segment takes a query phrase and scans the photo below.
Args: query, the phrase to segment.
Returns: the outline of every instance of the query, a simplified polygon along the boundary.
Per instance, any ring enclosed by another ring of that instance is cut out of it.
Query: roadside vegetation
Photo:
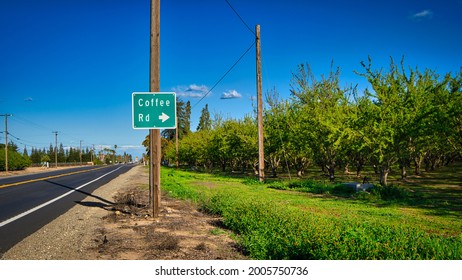
[[[302,181],[261,183],[256,180],[163,168],[162,173],[162,189],[170,196],[194,201],[202,211],[221,216],[226,227],[237,233],[237,240],[251,258],[258,259],[462,259],[462,214],[460,189],[455,188],[451,198],[445,200],[439,197],[439,189],[426,184],[425,180],[417,181],[415,186],[419,186],[423,192],[416,192],[411,185],[401,187],[379,188],[369,193],[354,193],[337,185],[326,182]],[[457,171],[461,176],[462,167],[458,166]]]
[[[8,146],[8,169],[11,170],[22,170],[31,165],[31,161],[27,154],[22,154],[18,152],[18,146],[13,143],[9,143]],[[5,163],[5,144],[0,144],[0,171],[5,171],[6,168]]]

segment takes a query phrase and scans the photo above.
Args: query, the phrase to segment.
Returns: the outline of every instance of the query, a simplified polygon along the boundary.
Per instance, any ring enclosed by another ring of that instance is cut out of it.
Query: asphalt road
[[[124,173],[131,169],[134,165],[114,165],[102,167],[85,167],[20,176],[9,177],[0,179],[0,255],[29,235],[33,233],[68,210],[88,196],[92,196],[92,192],[119,175]],[[101,198],[99,198],[104,203],[111,203]]]

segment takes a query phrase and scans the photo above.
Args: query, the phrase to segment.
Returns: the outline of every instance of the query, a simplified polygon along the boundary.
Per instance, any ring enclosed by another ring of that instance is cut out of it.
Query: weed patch
[[[220,208],[226,226],[240,234],[242,245],[252,258],[259,259],[458,259],[462,258],[462,241],[460,237],[444,238],[411,228],[403,226],[390,226],[377,223],[354,221],[315,216],[295,209],[281,209],[271,202],[245,199],[241,198],[237,200],[231,198],[226,201],[222,199],[210,199],[211,207],[215,209]],[[228,200],[233,200],[231,208]],[[221,202],[225,202],[225,205],[216,205]]]
[[[312,181],[288,182],[270,182],[270,189],[253,182],[243,184],[241,180],[228,179],[226,185],[219,183],[222,179],[211,176],[201,175],[200,180],[215,182],[217,186],[210,190],[198,187],[198,179],[184,180],[185,176],[171,176],[165,188],[177,197],[183,195],[184,199],[197,198],[199,208],[205,212],[221,216],[223,225],[237,233],[241,247],[253,259],[397,259],[401,260],[414,259],[462,259],[462,234],[441,235],[431,227],[434,223],[423,223],[427,217],[406,216],[398,210],[375,206],[364,199],[374,199],[380,201],[408,199],[412,194],[398,187],[378,188],[369,194],[352,193],[338,185],[322,184],[317,185]],[[303,194],[307,192],[327,195],[313,197]],[[185,195],[181,188],[186,189],[195,195]],[[273,189],[286,190],[297,190],[293,192],[278,192]],[[339,199],[335,196],[347,196],[354,199]],[[446,227],[447,220],[438,220]],[[450,225],[460,226],[460,222],[456,221]]]

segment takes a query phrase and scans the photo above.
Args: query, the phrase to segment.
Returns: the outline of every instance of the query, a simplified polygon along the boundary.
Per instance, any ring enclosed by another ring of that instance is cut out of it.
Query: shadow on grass
[[[462,187],[458,186],[435,187],[431,187],[419,185],[415,185],[413,186],[408,186],[412,193],[407,204],[411,206],[429,210],[432,214],[444,216],[453,216],[462,217]]]

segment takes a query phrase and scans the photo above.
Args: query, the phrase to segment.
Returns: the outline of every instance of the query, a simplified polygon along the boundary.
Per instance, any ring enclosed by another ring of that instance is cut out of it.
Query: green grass
[[[334,185],[312,181],[290,182],[273,182],[269,184],[261,184],[254,180],[183,171],[165,168],[162,172],[162,189],[171,196],[196,202],[203,211],[222,216],[224,225],[238,234],[242,246],[252,258],[259,259],[462,259],[462,218],[457,206],[461,197],[449,196],[451,200],[445,203],[427,193],[423,193],[412,188],[418,188],[418,184],[386,190],[388,197],[380,193],[359,195],[346,193]],[[439,191],[436,187],[432,188],[422,184],[422,188]]]

